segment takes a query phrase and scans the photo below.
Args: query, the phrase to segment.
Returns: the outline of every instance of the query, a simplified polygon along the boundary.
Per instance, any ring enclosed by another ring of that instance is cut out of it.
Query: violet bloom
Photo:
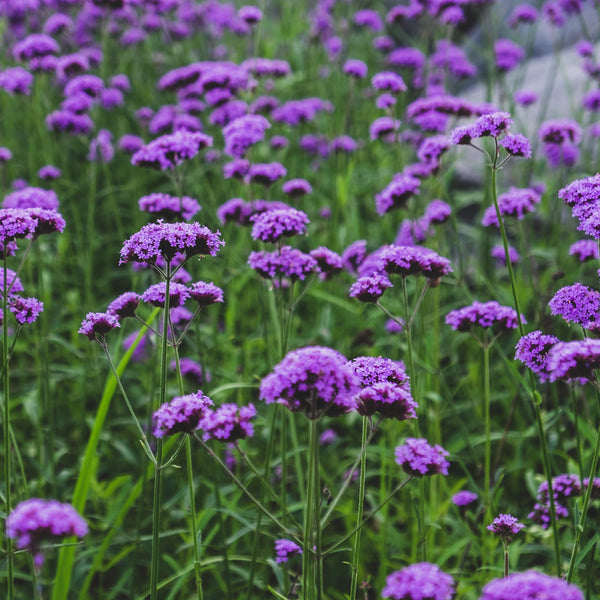
[[[94,127],[92,119],[86,114],[78,114],[65,110],[58,110],[49,114],[46,118],[45,122],[49,131],[57,131],[64,132],[75,135],[84,135],[90,133]]]
[[[536,92],[528,90],[520,90],[514,93],[514,98],[515,102],[520,105],[526,107],[531,105],[538,101],[538,95]]]
[[[523,134],[512,134],[508,133],[500,142],[500,145],[506,150],[509,155],[517,157],[531,158],[532,154],[531,146],[529,141]]]
[[[567,583],[563,578],[549,576],[533,570],[520,573],[514,573],[506,577],[492,580],[483,588],[480,600],[513,600],[517,598],[521,600],[538,600],[542,598],[546,600],[583,600],[583,594],[575,585]]]
[[[581,126],[575,121],[570,119],[554,119],[542,123],[538,132],[538,136],[543,144],[543,151],[552,167],[556,167],[562,164],[569,166],[573,165],[576,161],[578,157],[578,144],[581,142],[582,132]]]
[[[317,262],[317,269],[320,273],[319,277],[321,280],[325,280],[340,272],[343,268],[342,260],[340,255],[324,246],[320,246],[309,253]]]
[[[43,303],[35,298],[31,297],[27,299],[17,295],[12,295],[9,299],[9,310],[13,313],[18,324],[22,325],[34,323],[38,316],[43,310]]]
[[[217,303],[222,303],[224,300],[223,290],[217,286],[212,282],[196,281],[189,289],[189,293],[192,300],[196,301],[200,308]]]
[[[298,555],[302,554],[303,552],[301,547],[292,541],[287,539],[280,539],[275,541],[276,563],[279,564],[287,562],[291,556]]]
[[[375,197],[376,210],[379,215],[383,215],[392,210],[404,207],[411,197],[418,194],[420,189],[420,180],[404,173],[397,173],[390,183],[379,193]]]
[[[495,518],[491,524],[487,526],[487,529],[498,535],[501,539],[503,543],[510,543],[513,535],[514,536],[526,526],[519,522],[517,518],[509,514],[499,514],[499,516]]]
[[[184,253],[186,258],[197,255],[208,255],[215,256],[218,251],[224,244],[219,232],[214,233],[198,223],[168,223],[158,222],[147,224],[125,241],[120,252],[120,265],[131,261],[154,263],[161,257],[167,261],[171,261],[178,252]]]
[[[361,264],[364,260],[367,254],[367,244],[366,240],[357,240],[351,244],[343,251],[341,256],[344,268],[352,274],[356,274]]]
[[[37,175],[40,180],[50,181],[58,179],[62,174],[60,169],[52,165],[45,165],[38,170]]]
[[[369,28],[372,32],[378,32],[383,30],[384,26],[383,22],[379,14],[375,10],[367,9],[356,10],[353,16],[353,22],[355,25]]]
[[[562,474],[552,478],[552,486],[555,508],[556,519],[568,517],[569,512],[565,505],[570,497],[580,497],[589,484],[589,480],[582,483],[581,478],[574,474]],[[547,529],[551,522],[551,517],[550,500],[548,490],[548,481],[543,481],[538,488],[534,511],[529,514],[528,518],[540,525],[543,529]],[[599,481],[597,477],[592,484],[596,487]]]
[[[204,432],[203,438],[205,442],[209,439],[216,439],[227,442],[233,442],[252,436],[254,432],[252,423],[250,422],[256,415],[256,410],[253,404],[245,406],[239,407],[235,404],[231,403],[222,405],[215,410],[207,410],[197,427]]]
[[[484,303],[476,301],[470,305],[460,309],[450,311],[447,315],[445,320],[446,324],[450,325],[454,330],[463,332],[468,331],[474,326],[484,327],[482,328],[495,327],[503,330],[516,329],[518,326],[517,313],[512,307],[502,306],[496,301],[492,301]],[[525,322],[524,317],[521,316],[522,322]]]
[[[394,96],[407,90],[407,87],[401,76],[392,71],[383,71],[374,75],[371,80],[371,84],[375,90],[391,93]]]
[[[197,429],[208,408],[214,405],[213,401],[199,390],[197,393],[176,397],[168,402],[161,405],[153,414],[153,435],[158,438],[173,435],[179,433],[191,433]]]
[[[266,129],[271,127],[269,122],[264,116],[253,114],[241,116],[229,122],[222,130],[225,143],[224,152],[228,155],[237,158],[242,158],[251,146],[264,139]]]
[[[393,287],[393,285],[385,274],[375,273],[374,274],[358,278],[356,282],[350,287],[349,296],[356,298],[362,302],[369,302],[374,303],[378,301],[388,287]]]
[[[119,320],[114,314],[94,312],[88,312],[77,333],[85,335],[90,341],[94,341],[105,336],[108,332],[120,326]]]
[[[130,291],[120,295],[107,306],[107,313],[115,315],[119,320],[127,317],[133,317],[141,299],[138,293]]]
[[[539,10],[534,6],[530,4],[521,4],[514,7],[507,20],[509,27],[514,28],[521,24],[527,24],[527,25],[535,23],[539,17]]]
[[[96,136],[90,141],[89,152],[87,158],[90,161],[96,161],[104,163],[108,163],[111,162],[114,156],[114,149],[111,142],[112,138],[112,133],[105,129],[101,129]]]
[[[185,160],[195,157],[201,149],[212,145],[213,141],[211,137],[199,132],[178,131],[172,134],[163,135],[144,146],[132,156],[131,163],[136,166],[142,166],[162,170],[174,168]]]
[[[289,246],[283,246],[279,252],[251,252],[248,261],[249,266],[260,274],[263,278],[272,279],[278,276],[289,277],[293,281],[304,280],[308,274],[314,272],[317,267],[317,261],[311,256]]]
[[[310,184],[307,180],[298,178],[299,179],[292,179],[285,182],[282,186],[282,191],[292,198],[302,197],[303,196],[312,193],[312,188]]]
[[[558,192],[558,196],[572,209],[572,213],[580,222],[578,229],[582,231],[596,239],[600,239],[600,175],[596,174],[597,175],[574,181]]]
[[[506,253],[503,245],[494,245],[491,250],[490,253],[493,258],[495,258],[498,266],[506,266]],[[511,264],[515,264],[519,262],[521,258],[519,252],[513,247],[509,245],[509,259]]]
[[[306,225],[310,222],[306,214],[302,211],[292,208],[271,210],[255,215],[251,219],[253,225],[251,234],[253,239],[257,239],[269,243],[276,243],[285,237],[291,237],[297,235],[302,235],[306,233]]]
[[[268,404],[276,402],[285,406],[293,412],[302,412],[310,419],[317,419],[324,415],[337,416],[355,408],[354,396],[358,390],[358,380],[348,365],[345,357],[333,349],[319,346],[310,346],[289,352],[280,363],[273,368],[273,372],[262,380],[260,388],[260,398]]]
[[[356,59],[348,59],[343,66],[343,72],[347,75],[351,76],[357,79],[364,79],[366,76],[368,71],[367,66],[363,61]]]
[[[19,209],[40,208],[52,210],[56,210],[60,204],[56,193],[52,190],[47,190],[38,187],[28,186],[7,195],[2,203],[2,207],[6,209]]]
[[[179,359],[179,369],[180,367],[182,377],[197,385],[200,385],[205,382],[209,382],[211,379],[210,373],[202,367],[202,365],[193,359],[184,357]],[[177,367],[176,361],[172,361],[170,365],[171,369],[175,370]]]
[[[150,213],[154,217],[171,221],[180,219],[187,220],[191,219],[201,208],[196,200],[187,196],[177,197],[162,193],[154,193],[147,196],[141,197],[138,202],[140,210]]]
[[[4,208],[0,210],[0,246],[5,247],[17,239],[28,238],[34,235],[38,225],[38,221],[32,216],[28,210],[15,208]]]
[[[404,471],[413,476],[419,476],[438,474],[448,475],[449,462],[445,458],[449,453],[439,445],[431,446],[426,439],[420,438],[407,438],[404,444],[395,449],[396,462],[402,467]]]
[[[0,165],[6,164],[6,163],[12,159],[12,153],[8,148],[4,147],[0,147]]]
[[[250,169],[250,165],[249,161],[245,159],[240,158],[232,161],[223,165],[223,175],[225,179],[235,178],[238,179],[243,179]]]
[[[378,139],[384,139],[384,141],[393,141],[395,132],[400,128],[401,121],[387,116],[380,117],[371,123],[369,130],[369,136],[371,141]]]
[[[497,70],[503,73],[511,71],[521,62],[525,55],[523,48],[512,41],[512,40],[501,38],[494,43],[495,61]]]
[[[422,274],[429,280],[433,282],[443,276],[449,274],[452,270],[449,259],[440,256],[434,251],[424,247],[414,246],[402,246],[390,245],[382,250],[378,260],[379,267],[388,274],[395,274],[403,277]]]
[[[261,184],[267,187],[288,173],[284,166],[276,162],[272,163],[262,163],[252,164],[248,170],[247,177],[249,181]]]
[[[166,300],[166,282],[164,281],[152,285],[142,294],[140,298],[143,302],[147,302],[157,307],[164,307]],[[190,290],[183,284],[170,282],[169,291],[169,307],[172,308],[182,306],[190,296]]]
[[[549,373],[549,380],[553,382],[560,379],[565,379],[580,380],[581,384],[587,381],[595,381],[595,376],[594,371],[600,367],[600,340],[587,338],[583,340],[568,342],[558,342],[552,346],[548,354],[547,363],[547,369]]]
[[[478,496],[477,494],[467,490],[462,490],[452,496],[452,502],[458,507],[463,507],[467,506],[471,504],[477,500]]]
[[[517,188],[511,187],[510,191],[498,196],[498,207],[502,216],[516,217],[517,219],[522,220],[525,214],[532,212],[537,204],[541,202],[541,196],[537,191],[532,188]],[[486,210],[482,219],[482,225],[487,226],[493,225],[499,227],[495,206],[490,206]]]
[[[31,234],[31,239],[36,239],[41,235],[53,233],[62,233],[66,224],[62,216],[56,210],[33,207],[24,210],[38,222]]]
[[[564,287],[558,290],[548,304],[551,310],[551,314],[561,316],[568,322],[579,324],[585,329],[598,329],[600,325],[600,292],[592,289],[578,282],[573,285]]]
[[[600,258],[598,247],[597,241],[584,239],[573,243],[570,247],[569,254],[577,257],[579,261],[583,262],[589,260]]]
[[[241,20],[250,25],[255,24],[262,20],[263,14],[259,8],[255,6],[247,5],[249,6],[243,6],[237,11],[237,15]]]
[[[426,562],[421,562],[410,565],[387,576],[386,585],[382,591],[382,597],[397,600],[452,600],[455,595],[455,584],[453,578],[439,569],[437,565]]]
[[[539,376],[541,382],[547,381],[550,377],[550,373],[548,365],[548,354],[552,347],[560,341],[557,337],[544,334],[540,331],[536,330],[522,337],[516,345],[515,358],[523,363]]]
[[[12,95],[30,95],[34,77],[29,71],[21,67],[12,67],[0,72],[0,89],[3,89]]]
[[[330,149],[332,153],[351,153],[355,151],[359,148],[359,143],[351,137],[346,135],[342,135],[336,137],[331,140],[330,145]]]
[[[277,135],[270,138],[270,144],[271,148],[276,149],[281,149],[285,148],[289,146],[289,140],[285,136]]]
[[[44,560],[41,550],[42,545],[56,543],[66,536],[84,537],[88,532],[88,527],[86,522],[70,504],[64,504],[54,500],[47,500],[35,498],[31,498],[16,505],[6,519],[6,536],[16,540],[16,548],[27,550],[32,553],[36,567],[41,567]]]

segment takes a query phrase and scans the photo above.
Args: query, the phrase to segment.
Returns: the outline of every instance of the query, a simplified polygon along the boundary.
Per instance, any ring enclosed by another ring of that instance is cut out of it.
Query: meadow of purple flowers
[[[311,0],[307,2],[196,0],[0,0],[2,59],[0,63],[0,211],[2,330],[0,587],[4,598],[224,598],[452,600],[600,598],[598,582],[600,415],[600,270],[600,176],[595,162],[600,131],[600,64],[593,34],[600,29],[600,5],[594,0],[507,2],[496,0]],[[548,51],[542,90],[525,76],[541,41]],[[565,70],[580,81],[560,104],[552,91]]]

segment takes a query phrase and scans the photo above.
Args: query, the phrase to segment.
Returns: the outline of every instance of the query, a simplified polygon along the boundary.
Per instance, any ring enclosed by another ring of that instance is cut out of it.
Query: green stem
[[[315,464],[312,458],[312,452],[314,445],[316,434],[316,420],[311,419],[309,429],[309,444],[307,497],[304,524],[303,545],[303,566],[302,570],[303,582],[302,592],[304,600],[313,600],[315,597],[315,574],[313,552],[313,534],[315,486]]]
[[[504,577],[508,577],[509,573],[509,560],[508,543],[505,541],[503,541],[504,557]]]
[[[352,560],[352,571],[350,599],[355,600],[357,592],[359,569],[359,560],[361,536],[361,529],[359,529],[355,535]],[[363,518],[364,508],[366,469],[366,452],[362,452],[359,480],[359,490],[357,512],[357,526],[361,523]],[[368,431],[368,419],[363,416],[361,444],[361,448],[365,448],[367,443]]]
[[[489,351],[489,345],[487,342],[487,331],[485,335],[486,339],[483,345],[484,395],[485,440],[485,454],[484,477],[484,512],[489,511],[490,486],[491,474],[491,431],[490,408],[491,401],[490,378]]]
[[[187,473],[189,494],[190,498],[191,524],[193,545],[194,559],[195,581],[198,600],[203,600],[202,576],[201,572],[200,551],[200,545],[198,537],[197,520],[195,505],[195,499],[192,462],[191,443],[189,436],[186,435],[185,445],[186,453]]]

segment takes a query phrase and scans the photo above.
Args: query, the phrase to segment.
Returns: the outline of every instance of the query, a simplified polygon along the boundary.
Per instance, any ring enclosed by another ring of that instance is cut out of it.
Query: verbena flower
[[[569,498],[581,496],[589,484],[589,480],[582,482],[580,476],[573,474],[562,474],[552,478],[552,486],[555,508],[555,513],[557,518],[565,518],[570,514],[565,506]],[[536,502],[534,510],[527,517],[545,529],[549,527],[551,520],[551,512],[547,481],[543,481],[538,488]],[[597,487],[598,479],[596,478],[593,483],[594,487]]]
[[[484,303],[476,301],[470,305],[460,309],[450,311],[446,317],[445,322],[455,330],[460,331],[469,331],[473,326],[477,326],[485,328],[492,327],[497,327],[505,330],[516,329],[518,325],[517,314],[513,308],[500,305],[497,301],[492,301]],[[525,322],[522,315],[521,320]]]
[[[449,464],[445,458],[449,453],[439,445],[431,446],[426,439],[420,438],[407,438],[404,444],[397,447],[395,450],[396,463],[400,465],[404,471],[411,475],[420,476],[439,474],[447,475]]]
[[[348,365],[345,357],[331,348],[318,346],[308,346],[288,353],[281,362],[274,367],[272,372],[263,379],[260,386],[260,397],[268,404],[278,402],[293,412],[302,412],[310,419],[315,419],[325,414],[333,416],[347,412],[355,408],[354,396],[358,390],[358,380]]]
[[[383,294],[387,288],[393,287],[393,285],[385,274],[375,273],[371,275],[358,278],[354,284],[350,287],[349,294],[350,297],[354,297],[363,302],[370,302],[375,303]]]
[[[500,38],[494,42],[494,48],[496,68],[500,72],[508,72],[514,69],[523,59],[525,55],[523,48],[511,40],[504,38]]]
[[[369,137],[371,141],[378,139],[382,139],[386,140],[390,139],[392,140],[396,137],[393,135],[400,127],[401,121],[387,116],[380,117],[371,123],[369,130]]]
[[[397,600],[452,600],[455,595],[455,584],[453,578],[439,569],[437,565],[426,562],[421,562],[410,565],[387,576],[385,586],[382,592],[382,597]]]
[[[161,405],[153,414],[153,435],[158,438],[179,433],[191,433],[197,429],[208,408],[214,405],[212,400],[200,391],[193,394],[175,397],[170,401]]]
[[[100,337],[104,337],[107,333],[115,328],[120,327],[119,321],[116,315],[108,313],[90,312],[86,316],[82,323],[78,332],[86,336],[89,340],[93,341]]]
[[[503,245],[494,245],[491,249],[490,253],[492,257],[496,259],[498,265],[506,266],[506,253]],[[509,259],[511,264],[515,264],[519,262],[521,258],[517,250],[514,247],[510,246],[508,247],[509,253]]]
[[[289,558],[295,555],[299,555],[303,553],[302,548],[292,541],[288,539],[280,539],[275,541],[276,561],[277,564],[288,562]]]
[[[204,369],[202,365],[191,358],[183,357],[179,361],[179,366],[182,377],[197,385],[200,385],[211,380],[211,376],[208,370]],[[177,368],[177,364],[174,359],[170,364],[171,369],[175,370]]]
[[[340,255],[324,246],[320,246],[309,253],[317,262],[317,269],[320,274],[319,276],[321,280],[328,279],[343,269],[342,259],[341,259]]]
[[[41,550],[42,546],[47,543],[55,543],[68,536],[84,537],[88,532],[88,527],[86,522],[70,504],[64,504],[54,500],[47,500],[36,498],[31,498],[17,504],[6,519],[6,536],[16,540],[16,548],[27,550],[32,553],[35,565],[40,568],[44,559]]]
[[[299,179],[292,179],[285,182],[282,186],[282,191],[288,195],[293,198],[300,197],[312,193],[312,188],[310,184],[307,180],[298,178]]]
[[[403,277],[422,274],[428,279],[435,280],[453,271],[447,258],[442,257],[432,250],[424,247],[416,246],[402,246],[390,245],[382,250],[378,258],[378,267],[383,271],[389,274],[399,275]]]
[[[59,201],[56,192],[32,186],[29,186],[6,195],[2,203],[2,207],[6,209],[10,208],[17,209],[42,208],[52,210],[56,210],[59,205]]]
[[[517,598],[521,600],[538,600],[542,598],[546,600],[583,600],[584,596],[576,586],[568,583],[563,579],[546,575],[533,570],[520,573],[513,573],[506,577],[492,580],[483,589],[480,600],[513,600]]]
[[[131,163],[137,166],[143,166],[160,170],[171,169],[187,160],[196,156],[201,149],[212,145],[212,138],[200,132],[178,131],[172,134],[164,135],[145,145],[132,156]]]
[[[217,303],[221,303],[224,301],[223,296],[223,290],[217,286],[212,282],[196,281],[189,289],[189,295],[191,299],[197,302],[200,307],[205,307]]]
[[[466,490],[462,490],[452,496],[452,502],[458,507],[464,507],[469,505],[476,501],[478,497],[476,493]]]
[[[516,345],[515,358],[519,360],[537,374],[541,382],[547,381],[550,377],[550,373],[548,365],[548,353],[553,346],[560,341],[556,336],[543,334],[540,330],[536,330],[522,337]]]
[[[270,163],[262,163],[252,164],[249,169],[246,177],[247,177],[249,181],[268,186],[287,174],[287,171],[284,166],[276,162]]]
[[[143,302],[147,302],[158,307],[164,307],[166,299],[166,282],[162,281],[149,287],[140,297]],[[183,284],[170,282],[169,289],[169,307],[172,308],[182,306],[190,296],[190,290]]]
[[[269,121],[264,117],[260,115],[251,114],[239,117],[231,121],[224,127],[222,131],[225,142],[224,151],[226,155],[238,158],[242,158],[251,146],[264,139],[266,129],[271,127]]]
[[[563,287],[556,292],[548,304],[553,315],[557,315],[569,322],[578,324],[587,329],[598,329],[600,326],[600,292],[592,289],[578,282],[572,285]]]
[[[541,196],[537,191],[532,188],[518,188],[512,187],[509,191],[498,196],[498,207],[502,216],[515,217],[521,221],[525,215],[535,210],[535,206],[541,201]],[[482,219],[482,225],[487,226],[493,225],[499,227],[495,206],[490,206],[486,210]]]
[[[213,439],[217,439],[221,441],[233,442],[253,435],[253,426],[250,421],[256,416],[256,410],[253,403],[239,408],[236,404],[231,403],[222,405],[215,410],[207,410],[200,422],[198,428],[204,432],[203,440]]]
[[[50,181],[58,179],[62,175],[62,171],[58,168],[52,165],[45,165],[38,170],[37,175],[41,180]]]
[[[513,535],[514,536],[526,526],[519,522],[517,518],[509,514],[501,514],[495,518],[491,524],[487,526],[487,529],[498,535],[504,543],[510,543]]]
[[[591,339],[587,338],[584,340],[565,342],[556,342],[549,351],[547,361],[547,368],[549,375],[549,381],[555,381],[561,379],[587,380],[591,381],[595,380],[594,371],[600,367],[600,339]]]
[[[531,158],[532,154],[532,149],[529,141],[523,134],[510,134],[510,133],[500,140],[500,144],[510,155],[518,157]]]
[[[371,80],[371,83],[374,88],[379,91],[384,91],[394,95],[401,93],[407,90],[407,87],[401,76],[392,71],[384,71],[374,75]]]
[[[313,257],[289,246],[284,246],[277,252],[251,252],[249,256],[248,263],[250,267],[258,272],[262,277],[271,279],[280,276],[288,277],[293,281],[304,280],[307,275],[315,271],[318,263]]]
[[[384,26],[383,22],[379,14],[375,10],[369,9],[362,9],[356,11],[353,16],[353,23],[358,26],[366,27],[370,29],[374,32],[378,32],[383,30]]]
[[[251,235],[253,239],[257,239],[269,243],[275,243],[286,237],[290,237],[306,233],[306,225],[310,222],[305,212],[292,208],[270,210],[254,215],[250,219],[253,223]]]
[[[382,215],[394,209],[402,208],[411,197],[419,193],[420,185],[420,179],[399,172],[392,180],[380,193],[376,194],[375,199],[377,213]]]
[[[43,310],[43,303],[34,297],[26,298],[16,295],[12,295],[9,299],[9,309],[15,316],[16,320],[20,325],[34,323],[38,316]]]
[[[122,294],[110,303],[107,308],[107,312],[116,316],[120,319],[128,317],[134,317],[136,309],[138,306],[141,299],[138,293],[130,291]]]
[[[31,95],[31,89],[34,79],[33,75],[27,70],[21,67],[9,67],[0,72],[0,88],[12,95]]]
[[[0,267],[0,296],[3,294],[4,278],[6,274],[6,284],[9,294],[24,291],[24,288],[20,279],[13,270],[9,269],[4,270],[4,268]]]
[[[187,196],[178,197],[169,195],[164,193],[153,193],[139,199],[138,203],[140,210],[150,213],[157,218],[169,220],[170,221],[178,219],[188,220],[192,218],[201,208],[198,202],[194,199]]]
[[[178,252],[184,253],[186,258],[197,255],[215,255],[224,243],[217,230],[216,234],[198,223],[164,223],[159,221],[145,226],[125,241],[121,250],[119,265],[133,261],[155,263],[161,257],[167,261],[171,261]]]
[[[367,254],[367,244],[366,240],[357,240],[348,246],[341,254],[342,261],[344,268],[352,274],[356,274],[361,264],[364,260]]]
[[[578,240],[571,245],[569,249],[569,254],[578,258],[582,262],[594,259],[598,259],[600,256],[598,252],[598,245],[596,241],[584,239],[586,240]]]
[[[343,66],[343,72],[347,75],[354,77],[358,79],[362,79],[366,77],[368,70],[367,65],[363,61],[356,59],[347,59]]]
[[[530,4],[519,4],[513,8],[507,20],[508,25],[512,28],[516,27],[520,24],[533,24],[539,19],[539,10],[534,6]]]

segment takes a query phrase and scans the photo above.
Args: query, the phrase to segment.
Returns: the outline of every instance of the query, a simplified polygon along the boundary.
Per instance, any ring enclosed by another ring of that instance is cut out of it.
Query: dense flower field
[[[1,0],[0,125],[0,228],[1,374],[0,594],[2,598],[111,599],[225,598],[450,600],[569,599],[599,598],[597,543],[599,538],[600,369],[600,177],[596,163],[600,124],[600,61],[593,37],[600,28],[600,7],[590,0],[563,0],[523,3],[482,0],[337,0],[233,2],[210,0]],[[542,45],[546,51],[541,88],[529,70]]]

